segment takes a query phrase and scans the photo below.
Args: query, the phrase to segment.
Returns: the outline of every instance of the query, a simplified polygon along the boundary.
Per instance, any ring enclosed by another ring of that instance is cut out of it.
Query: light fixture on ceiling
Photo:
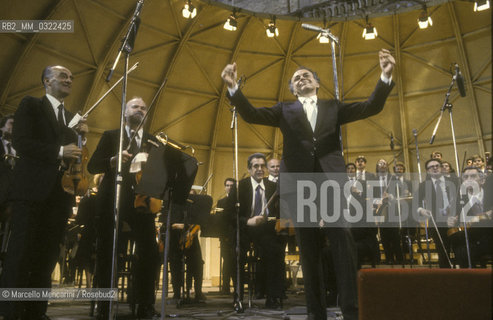
[[[323,32],[322,32],[318,34],[317,39],[318,39],[320,43],[325,44],[329,43],[329,37],[327,33]]]
[[[236,31],[237,29],[238,24],[235,12],[234,10],[232,13],[226,21],[223,27],[224,27],[224,29],[231,31]]]
[[[317,36],[317,38],[321,44],[326,44],[330,42],[329,36],[330,35],[326,32],[321,31]],[[324,18],[324,25],[323,29],[327,29],[327,22],[325,16]]]
[[[429,26],[432,26],[432,20],[430,16],[428,14],[426,5],[424,5],[422,10],[418,18],[418,24],[420,29],[425,29]]]
[[[367,15],[366,17],[366,25],[363,32],[362,37],[366,40],[370,40],[374,39],[378,36],[376,28],[369,22],[368,17]]]
[[[192,5],[191,0],[187,0],[182,10],[182,14],[184,18],[191,19],[192,19],[195,17],[197,13],[197,9]]]
[[[267,37],[276,37],[279,35],[279,31],[277,27],[276,26],[276,20],[275,16],[274,16],[269,23],[266,29],[266,33]]]
[[[475,1],[474,10],[475,11],[481,11],[486,10],[490,8],[490,4],[489,0],[483,0],[481,1]]]

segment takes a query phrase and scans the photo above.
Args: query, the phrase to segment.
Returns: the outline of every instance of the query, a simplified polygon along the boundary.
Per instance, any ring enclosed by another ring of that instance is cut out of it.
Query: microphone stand
[[[418,173],[418,178],[420,185],[422,181],[422,176],[420,158],[417,135],[417,129],[412,130],[415,141],[415,145],[417,161]],[[416,234],[418,245],[418,249],[420,250],[423,261],[425,259],[424,253],[421,246],[421,242],[420,227],[418,227],[417,230],[417,236]],[[425,236],[427,246],[428,256],[430,259],[429,239],[427,227],[427,222],[425,222]],[[424,207],[424,203],[423,202],[422,207]],[[429,262],[431,263],[431,259]]]
[[[116,60],[113,69],[116,65],[122,52],[125,52],[124,67],[124,71],[122,85],[122,89],[120,125],[119,145],[117,163],[117,171],[115,184],[114,219],[112,262],[111,277],[110,288],[115,289],[117,282],[116,276],[117,272],[118,239],[121,197],[121,189],[123,180],[122,171],[122,160],[123,144],[125,128],[125,119],[126,97],[127,87],[129,58],[130,54],[133,49],[134,43],[137,33],[140,20],[138,17],[143,0],[139,0],[137,7],[127,32],[124,38]],[[114,303],[118,308],[118,301],[109,300],[109,306],[108,319],[112,320],[116,318],[116,311],[114,307]],[[108,75],[107,82],[111,78],[112,72]]]
[[[432,136],[429,143],[433,144],[440,123],[445,110],[448,110],[449,114],[454,150],[455,161],[457,170],[457,172],[460,179],[461,174],[460,173],[459,160],[456,141],[455,130],[453,120],[453,115],[452,111],[453,105],[449,101],[450,93],[453,86],[457,79],[457,74],[452,77],[452,80],[447,91],[445,95],[445,99],[440,111],[440,115],[435,126]],[[467,225],[464,219],[464,230],[468,260],[469,264],[469,268],[471,268],[470,254],[469,249],[468,236],[467,229]],[[453,267],[449,259],[449,263],[452,269]],[[438,234],[438,229],[435,224],[436,230]],[[441,237],[439,241],[442,241]],[[448,259],[448,253],[447,256]]]
[[[450,93],[453,86],[456,80],[456,76],[454,75],[445,96],[445,99],[440,111],[440,115],[435,126],[434,130],[429,143],[433,144],[437,131],[445,110],[449,111],[450,122],[451,126],[451,130],[453,141],[455,160],[458,174],[460,169],[459,165],[459,161],[454,127],[453,120],[452,110],[453,106],[449,101]]]
[[[235,247],[236,255],[236,284],[233,308],[237,313],[243,313],[244,309],[242,301],[240,294],[241,280],[241,275],[240,268],[242,267],[240,264],[241,249],[240,242],[240,229],[239,216],[240,212],[239,191],[238,160],[238,116],[237,112],[236,107],[231,108],[232,114],[231,129],[233,130],[234,140],[233,142],[234,146],[234,168],[233,166],[236,188],[236,200],[235,204],[236,222],[236,249]]]

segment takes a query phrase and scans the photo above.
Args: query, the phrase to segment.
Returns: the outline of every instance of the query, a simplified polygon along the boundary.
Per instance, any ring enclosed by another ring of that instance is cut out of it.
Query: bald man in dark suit
[[[41,98],[27,96],[21,102],[15,114],[13,133],[13,144],[18,156],[14,170],[12,197],[13,201],[12,212],[11,234],[0,286],[6,288],[51,288],[51,274],[56,264],[59,253],[59,244],[62,240],[67,220],[72,211],[73,197],[62,189],[61,180],[64,168],[70,159],[76,159],[81,155],[81,151],[75,144],[78,136],[66,126],[74,116],[64,108],[64,99],[70,94],[73,77],[69,69],[62,66],[51,66],[44,69],[41,77],[47,94]],[[25,301],[5,304],[2,309],[5,319],[49,319],[46,313],[48,301]],[[76,127],[79,132],[87,132],[87,125],[83,123]]]

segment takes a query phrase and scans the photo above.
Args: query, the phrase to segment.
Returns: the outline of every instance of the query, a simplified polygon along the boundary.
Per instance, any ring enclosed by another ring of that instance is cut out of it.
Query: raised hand
[[[387,78],[390,78],[392,74],[393,69],[395,65],[395,61],[394,57],[390,54],[390,51],[386,49],[383,49],[379,51],[379,56],[380,66],[383,72]]]
[[[233,89],[236,85],[237,77],[237,66],[235,62],[232,64],[228,64],[223,70],[221,76],[223,80],[229,88]]]

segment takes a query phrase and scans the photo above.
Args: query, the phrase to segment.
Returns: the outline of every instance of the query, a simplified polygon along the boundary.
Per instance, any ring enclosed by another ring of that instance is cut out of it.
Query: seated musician
[[[130,228],[130,235],[135,241],[137,259],[132,267],[134,275],[135,302],[138,304],[137,317],[146,319],[154,317],[157,313],[154,308],[155,298],[155,285],[159,260],[158,248],[155,235],[155,214],[143,207],[134,208],[135,193],[133,188],[136,184],[135,175],[130,172],[130,165],[134,157],[140,152],[147,152],[157,140],[141,128],[137,131],[135,137],[129,145],[130,138],[139,127],[147,112],[147,106],[141,97],[135,97],[127,102],[125,110],[124,150],[128,144],[129,148],[122,151],[122,179],[120,201],[120,223],[125,222]],[[88,171],[93,174],[105,173],[97,194],[97,203],[99,222],[97,233],[98,240],[97,255],[96,285],[101,288],[109,288],[111,279],[113,238],[114,230],[114,204],[116,171],[118,156],[120,129],[104,131],[99,143],[88,164]],[[108,319],[109,305],[107,301],[98,303],[98,319]],[[119,241],[121,246],[123,242]]]
[[[281,239],[277,235],[275,229],[275,221],[268,221],[267,217],[276,217],[275,201],[268,202],[276,192],[276,184],[264,178],[266,165],[266,160],[264,155],[260,153],[256,153],[249,156],[247,164],[250,177],[243,179],[239,182],[240,222],[240,238],[243,243],[247,237],[254,243],[255,249],[263,266],[265,274],[265,288],[266,300],[265,304],[266,308],[277,309],[282,308],[283,279],[284,261],[284,247]],[[234,189],[231,199],[236,199],[235,191]],[[227,208],[234,208],[234,203]],[[243,251],[246,246],[242,246]]]
[[[447,222],[450,228],[448,234],[450,238],[457,262],[461,268],[468,268],[468,261],[467,250],[463,228],[458,229],[464,225],[463,221],[466,217],[471,219],[471,223],[467,223],[471,263],[473,267],[479,263],[481,256],[493,252],[493,243],[492,222],[493,212],[491,208],[485,208],[485,193],[483,186],[485,180],[480,168],[474,166],[470,166],[463,169],[458,210],[456,215],[449,217]]]

